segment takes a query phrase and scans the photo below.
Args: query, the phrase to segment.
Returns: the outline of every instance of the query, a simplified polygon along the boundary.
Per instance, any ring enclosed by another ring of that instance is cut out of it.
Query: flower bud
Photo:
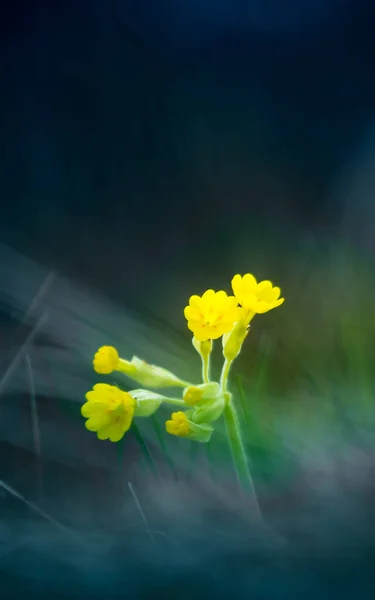
[[[116,370],[123,372],[136,381],[147,387],[155,388],[178,387],[186,387],[188,384],[166,369],[150,364],[149,364],[135,356],[134,355],[130,362],[122,359],[119,360],[119,365]]]
[[[223,354],[226,360],[233,361],[237,357],[241,350],[244,341],[248,334],[249,328],[243,321],[238,321],[235,325],[232,331],[224,335],[222,340],[223,346]]]

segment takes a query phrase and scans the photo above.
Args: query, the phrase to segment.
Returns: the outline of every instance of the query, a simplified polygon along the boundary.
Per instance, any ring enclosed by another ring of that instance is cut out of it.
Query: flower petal
[[[82,405],[81,408],[81,413],[83,417],[89,418],[93,415],[98,414],[104,411],[105,409],[105,405],[103,402],[99,402],[91,401],[92,402],[87,402]]]
[[[246,293],[254,293],[257,286],[257,281],[255,277],[251,274],[248,273],[243,276],[242,282],[243,286],[243,291]]]
[[[262,300],[260,301],[259,301],[254,309],[254,313],[255,312],[258,314],[263,314],[267,312],[273,308],[272,304],[271,304],[268,302]]]
[[[215,291],[211,289],[207,289],[209,290],[205,291],[202,297],[202,300],[206,303],[213,300],[215,296]]]
[[[105,440],[109,438],[110,432],[112,425],[111,425],[106,428],[101,429],[97,431],[97,438],[101,440]]]
[[[251,310],[255,312],[255,308],[258,302],[257,297],[253,294],[244,294],[241,298],[241,304],[243,308],[247,310]]]
[[[278,287],[273,287],[272,292],[272,301],[274,301],[278,300],[281,292],[281,289]]]
[[[104,428],[109,425],[111,421],[110,416],[106,413],[99,413],[101,414],[91,416],[85,423],[85,427],[90,431],[96,432],[97,431]]]
[[[188,322],[188,328],[194,333],[194,337],[200,342],[203,342],[213,338],[209,338],[209,332],[207,327],[203,327],[198,324],[198,326],[196,323]]]
[[[236,274],[232,279],[231,283],[233,292],[235,296],[240,296],[242,292],[242,277],[240,274]]]
[[[98,383],[93,386],[93,390],[101,394],[106,394],[110,391],[112,386],[108,384],[104,383]]]
[[[192,295],[189,300],[189,306],[197,310],[200,310],[202,305],[202,298],[197,295]]]
[[[123,423],[117,423],[113,425],[108,429],[109,439],[112,442],[117,442],[121,440],[124,435],[126,431],[126,430]]]
[[[220,306],[224,305],[228,297],[226,292],[221,290],[217,292],[216,292],[214,300],[216,306]]]
[[[184,308],[184,315],[187,321],[188,320],[199,320],[201,316],[201,311],[194,307],[188,306]]]

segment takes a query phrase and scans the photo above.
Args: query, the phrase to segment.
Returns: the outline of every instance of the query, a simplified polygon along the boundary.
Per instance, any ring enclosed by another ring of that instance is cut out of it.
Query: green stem
[[[206,356],[201,355],[202,363],[202,377],[203,383],[209,383],[210,379],[210,355]]]
[[[232,458],[240,486],[244,488],[251,495],[257,517],[262,518],[252,479],[244,446],[241,434],[239,421],[236,409],[231,399],[225,408],[223,414],[227,432],[230,449]]]
[[[192,342],[193,346],[200,356],[202,363],[202,379],[203,383],[208,383],[210,380],[210,355],[212,351],[213,343],[212,345],[212,340],[207,340],[202,342],[193,337]]]
[[[220,386],[223,393],[226,392],[227,388],[227,383],[230,369],[233,361],[231,360],[225,359],[221,375],[220,382]]]
[[[186,403],[182,399],[170,398],[165,397],[162,401],[163,403],[175,405],[183,407],[186,407]]]

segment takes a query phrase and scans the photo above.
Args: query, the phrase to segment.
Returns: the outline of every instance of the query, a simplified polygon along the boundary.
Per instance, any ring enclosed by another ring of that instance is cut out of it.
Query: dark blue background
[[[336,236],[347,205],[329,194],[375,117],[375,8],[371,2],[343,0],[252,0],[171,2],[167,0],[32,2],[14,1],[3,7],[0,22],[0,157],[0,240],[46,265],[149,315],[149,295],[155,293],[152,316],[166,319],[167,304],[158,290],[161,276],[183,297],[192,287],[209,279],[219,286],[230,271],[246,269],[249,255],[287,276],[280,254],[269,252],[277,241],[281,252],[297,253],[302,235]],[[373,598],[374,518],[373,466],[368,467],[365,494],[341,488],[321,497],[309,496],[308,486],[274,485],[275,504],[264,505],[267,518],[281,536],[277,540],[243,524],[241,514],[212,499],[189,521],[189,501],[168,520],[153,521],[173,541],[158,535],[156,548],[144,533],[134,504],[124,515],[123,498],[128,490],[112,470],[118,454],[106,450],[112,468],[89,467],[83,463],[64,465],[45,457],[43,468],[43,495],[38,487],[40,465],[33,454],[11,443],[0,443],[1,477],[72,530],[62,531],[5,489],[1,498],[0,559],[0,589],[6,597],[90,597],[189,598],[206,596],[241,598]],[[72,419],[71,437],[82,426],[77,408],[67,415],[63,397],[53,408],[47,398],[39,398],[39,410],[49,419]],[[134,464],[140,457],[136,441],[130,436],[126,452]],[[12,409],[28,422],[28,406],[20,397]],[[237,244],[245,244],[246,254],[237,259]],[[148,507],[147,489],[139,493]],[[173,315],[165,327],[176,326]]]

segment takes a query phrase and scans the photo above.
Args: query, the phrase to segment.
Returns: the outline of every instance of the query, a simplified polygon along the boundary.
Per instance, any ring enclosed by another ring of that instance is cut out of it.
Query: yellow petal
[[[88,418],[95,414],[101,413],[104,409],[105,411],[105,406],[106,405],[101,402],[97,402],[91,401],[93,402],[88,402],[84,403],[81,407],[81,412],[82,416]]]
[[[262,300],[267,302],[272,300],[272,291],[273,287],[271,282],[267,280],[260,282],[257,286],[256,291],[256,295],[258,299],[258,300]]]
[[[202,305],[202,298],[197,295],[192,295],[189,300],[189,306],[199,311]]]
[[[112,425],[108,430],[110,442],[118,442],[124,435],[126,431],[124,427],[123,423],[119,423]]]
[[[228,297],[226,292],[222,290],[216,292],[216,298],[217,300],[226,299]]]
[[[88,392],[87,392],[85,396],[88,403],[93,404],[99,404],[103,406],[106,405],[107,401],[106,400],[106,396],[99,394],[92,390]]]
[[[249,273],[244,275],[242,280],[243,290],[244,293],[255,293],[255,290],[257,286],[257,281],[255,277],[251,274],[250,275]]]
[[[209,339],[215,340],[220,338],[225,332],[222,327],[218,327],[214,328],[208,328],[208,331]]]
[[[195,321],[188,321],[187,323],[188,329],[194,333],[195,333],[196,330],[200,328],[200,320],[199,322]]]
[[[255,312],[259,314],[263,314],[279,306],[284,302],[284,298],[281,298],[281,299],[271,302],[260,301],[257,305],[255,311]]]
[[[222,313],[226,313],[238,305],[237,299],[233,296],[228,296],[224,291],[222,296],[220,291],[216,295],[214,307],[218,314]]]
[[[193,332],[195,337],[199,342],[203,342],[209,340],[207,339],[211,339],[208,334],[208,328],[204,328],[194,323],[188,322],[188,328]]]
[[[171,420],[167,420],[169,421],[166,421],[165,425],[167,433],[172,434],[170,435],[175,435],[175,425],[173,421]]]
[[[232,278],[232,279],[231,283],[233,292],[235,296],[239,296],[241,294],[242,290],[242,279],[241,275],[237,274]]]
[[[279,296],[280,296],[281,290],[279,287],[273,287],[272,292],[272,301],[274,301],[278,300]]]
[[[241,297],[240,302],[243,308],[247,310],[251,310],[255,312],[255,308],[258,302],[257,297],[253,294],[245,294]]]
[[[97,438],[101,440],[105,440],[109,438],[110,428],[111,430],[111,424],[110,426],[106,428],[100,429],[97,432]]]
[[[213,300],[215,296],[215,291],[211,289],[207,289],[209,290],[205,291],[202,297],[202,300],[206,303],[209,301]]]
[[[97,400],[97,394],[92,390],[91,390],[85,394],[85,397],[88,402],[93,402]]]
[[[258,314],[263,314],[267,312],[272,309],[272,304],[271,304],[268,302],[263,301],[259,301],[253,310]]]
[[[186,306],[184,310],[184,315],[187,321],[188,320],[199,320],[201,312],[196,308],[190,307],[192,306]]]
[[[109,415],[106,413],[100,413],[100,414],[90,417],[85,423],[85,427],[90,431],[94,431],[94,432],[104,428],[109,425],[110,421],[111,421]]]
[[[226,300],[226,305],[225,303],[226,309],[227,310],[236,310],[238,306],[238,301],[236,297],[234,296],[228,296]]]
[[[124,432],[128,431],[131,425],[133,418],[134,414],[134,410],[129,410],[123,417],[123,424]]]
[[[93,390],[96,392],[103,393],[108,393],[110,390],[112,386],[108,384],[104,383],[98,383],[93,386]]]

